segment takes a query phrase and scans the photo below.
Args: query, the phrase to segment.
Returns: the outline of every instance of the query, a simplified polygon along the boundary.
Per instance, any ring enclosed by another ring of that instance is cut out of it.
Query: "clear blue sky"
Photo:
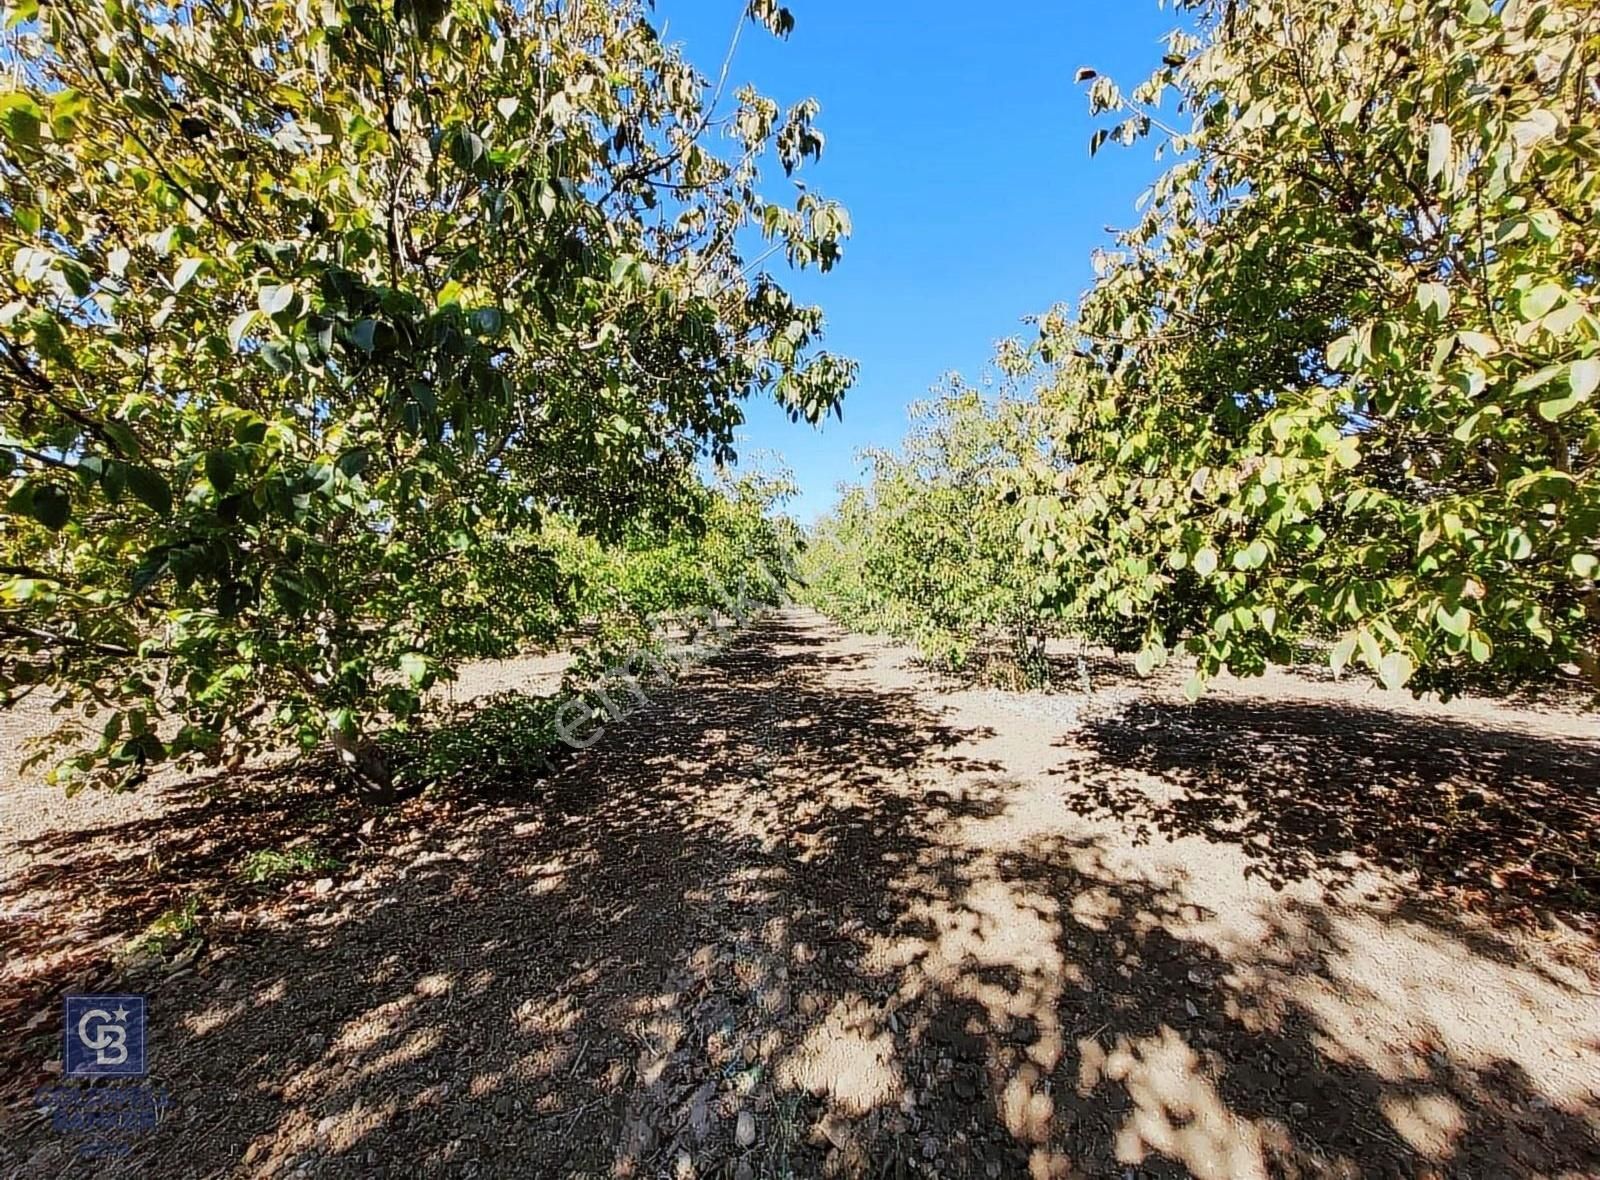
[[[1107,242],[1106,227],[1131,224],[1136,198],[1159,172],[1150,143],[1087,154],[1093,128],[1084,87],[1072,82],[1077,67],[1090,65],[1130,87],[1159,65],[1163,35],[1183,19],[1154,0],[992,0],[785,0],[797,23],[787,42],[747,25],[729,79],[729,91],[748,81],[785,106],[808,95],[818,98],[827,145],[822,160],[803,174],[811,189],[844,202],[855,228],[841,264],[827,275],[784,273],[795,296],[822,305],[828,316],[827,348],[860,361],[860,380],[846,397],[843,422],[833,419],[819,430],[791,423],[771,402],[751,402],[741,454],[772,450],[784,456],[804,491],[790,511],[807,522],[831,505],[838,483],[859,477],[858,449],[896,444],[906,430],[906,407],[949,370],[981,375],[996,340],[1023,330],[1021,318],[1078,296],[1090,281],[1090,251]],[[715,77],[743,0],[657,0],[656,21],[704,73]],[[794,193],[776,166],[766,180],[771,196]]]

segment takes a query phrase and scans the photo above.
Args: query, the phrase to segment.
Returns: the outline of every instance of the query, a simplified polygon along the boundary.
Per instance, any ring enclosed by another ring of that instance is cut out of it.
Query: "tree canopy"
[[[554,518],[609,542],[707,509],[699,465],[729,461],[748,396],[774,395],[793,417],[814,422],[836,410],[855,366],[820,349],[821,311],[795,302],[767,270],[767,259],[830,269],[850,228],[845,210],[802,187],[786,202],[761,194],[762,166],[796,171],[823,149],[811,100],[783,111],[768,97],[703,76],[657,34],[642,0],[512,3],[495,0],[114,0],[88,5],[6,0],[11,86],[0,94],[0,244],[8,289],[0,299],[0,461],[10,485],[0,526],[0,689],[10,700],[41,685],[61,698],[68,779],[131,783],[165,758],[232,758],[264,746],[354,736],[413,715],[431,681],[463,657],[504,655],[528,639],[548,640],[575,617],[547,526]],[[747,17],[782,35],[793,19],[769,0],[752,0]]]
[[[1001,359],[1035,369],[1042,444],[1009,479],[1042,608],[1138,654],[1146,671],[1180,650],[1197,660],[1192,693],[1220,668],[1249,673],[1321,646],[1335,669],[1358,666],[1386,685],[1445,691],[1583,675],[1600,687],[1600,318],[1595,314],[1600,191],[1600,31],[1590,4],[1568,0],[1390,0],[1345,7],[1305,0],[1191,3],[1193,30],[1174,33],[1158,70],[1128,92],[1087,66],[1078,72],[1093,109],[1112,118],[1088,145],[1151,143],[1177,160],[1144,196],[1142,218],[1096,256],[1097,281],[1081,300],[1043,315],[1025,361],[1009,343]]]
[[[933,397],[912,407],[912,429],[899,451],[871,451],[869,481],[845,492],[840,506],[813,534],[800,562],[812,603],[852,625],[889,632],[915,641],[927,657],[949,668],[972,668],[1000,655],[996,670],[1038,680],[1044,633],[1040,604],[1047,575],[1019,546],[1020,509],[1003,498],[1037,444],[1037,419],[1026,402],[1009,396],[992,397],[954,377]]]

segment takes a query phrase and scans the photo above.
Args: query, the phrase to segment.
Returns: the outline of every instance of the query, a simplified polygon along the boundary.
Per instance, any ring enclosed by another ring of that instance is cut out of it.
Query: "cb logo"
[[[142,995],[111,994],[66,996],[65,1043],[63,1058],[63,1074],[70,1077],[119,1076],[142,1076],[147,1072],[145,1048],[146,1000]]]

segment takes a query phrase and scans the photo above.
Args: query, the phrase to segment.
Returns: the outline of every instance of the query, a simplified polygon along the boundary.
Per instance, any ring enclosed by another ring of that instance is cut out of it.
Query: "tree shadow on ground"
[[[1082,805],[1167,836],[1197,835],[1243,848],[1257,871],[1276,883],[1301,879],[1314,872],[1348,876],[1361,860],[1416,874],[1420,892],[1446,899],[1590,922],[1600,910],[1600,742],[1568,740],[1337,703],[1204,698],[1192,705],[1143,701],[1091,722],[1079,739],[1106,762],[1155,776],[1177,791],[1152,793],[1134,779],[1087,773],[1077,776]],[[1062,768],[1073,779],[1075,763]]]
[[[37,1014],[63,989],[91,990],[114,981],[118,961],[136,937],[164,914],[181,912],[191,902],[224,924],[268,895],[244,875],[252,853],[302,851],[311,865],[344,862],[363,844],[361,825],[374,814],[370,803],[336,784],[331,767],[304,764],[206,776],[144,788],[160,798],[156,813],[4,842],[6,856],[26,859],[26,867],[5,880],[10,900],[32,920],[0,926],[0,952],[7,966],[0,978],[1,1095],[19,1078],[13,1054],[39,1039],[54,1040],[49,1024],[38,1034]]]
[[[1594,1107],[1537,1085],[1513,1056],[1458,1060],[1442,1049],[1422,1065],[1331,1042],[1327,1012],[1304,1001],[1304,988],[1342,987],[1341,1004],[1364,1004],[1334,963],[1348,934],[1321,906],[1271,912],[1260,944],[1217,946],[1179,876],[1133,872],[1092,833],[1037,832],[1036,798],[962,753],[987,731],[951,726],[906,692],[856,682],[858,663],[812,621],[788,616],[767,623],[605,735],[536,800],[459,800],[362,852],[336,891],[258,916],[245,931],[218,933],[211,955],[152,995],[153,1078],[173,1092],[177,1112],[120,1167],[141,1175],[460,1176],[1164,1176],[1534,1174],[1600,1166]],[[8,1154],[30,1175],[66,1173],[65,1144],[39,1121],[11,1117]]]

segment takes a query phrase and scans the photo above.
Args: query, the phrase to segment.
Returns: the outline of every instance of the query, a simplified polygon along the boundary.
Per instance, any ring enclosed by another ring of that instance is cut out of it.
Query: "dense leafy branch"
[[[1201,35],[1177,34],[1164,67],[1128,96],[1090,70],[1092,106],[1124,121],[1096,138],[1133,142],[1157,130],[1181,161],[1155,185],[1142,223],[1122,236],[1075,316],[1046,317],[1038,346],[1053,453],[1034,474],[1058,487],[1027,496],[1024,537],[1060,574],[1056,607],[1079,619],[1099,619],[1151,667],[1181,647],[1200,659],[1195,691],[1221,666],[1244,672],[1295,658],[1304,642],[1328,643],[1336,668],[1358,660],[1384,683],[1443,690],[1598,670],[1593,596],[1600,528],[1600,331],[1588,241],[1600,225],[1600,132],[1565,95],[1590,91],[1599,31],[1580,4],[1459,1],[1333,9],[1297,0],[1270,0],[1236,9],[1197,3]],[[1166,98],[1193,120],[1184,130],[1149,115]]]
[[[594,601],[575,592],[568,532],[611,547],[686,519],[721,521],[698,475],[702,461],[728,462],[749,396],[774,395],[793,416],[814,422],[836,411],[854,365],[819,350],[821,311],[795,303],[745,246],[764,237],[795,265],[831,267],[850,228],[843,209],[805,190],[784,206],[762,196],[760,168],[771,159],[792,170],[821,152],[809,102],[780,119],[776,104],[747,88],[721,126],[710,83],[657,35],[642,2],[175,0],[82,5],[9,0],[15,82],[0,94],[0,248],[11,282],[0,316],[0,366],[10,385],[0,409],[0,475],[10,483],[0,527],[0,689],[47,669],[67,701],[98,712],[96,736],[69,707],[59,737],[78,749],[59,772],[67,779],[134,782],[163,759],[231,759],[266,745],[336,743],[358,751],[373,730],[411,723],[432,684],[463,658],[504,655],[572,628]],[[687,533],[674,550],[690,567],[712,559]],[[788,14],[759,3],[747,15],[784,33]],[[633,182],[638,160],[661,186]]]

